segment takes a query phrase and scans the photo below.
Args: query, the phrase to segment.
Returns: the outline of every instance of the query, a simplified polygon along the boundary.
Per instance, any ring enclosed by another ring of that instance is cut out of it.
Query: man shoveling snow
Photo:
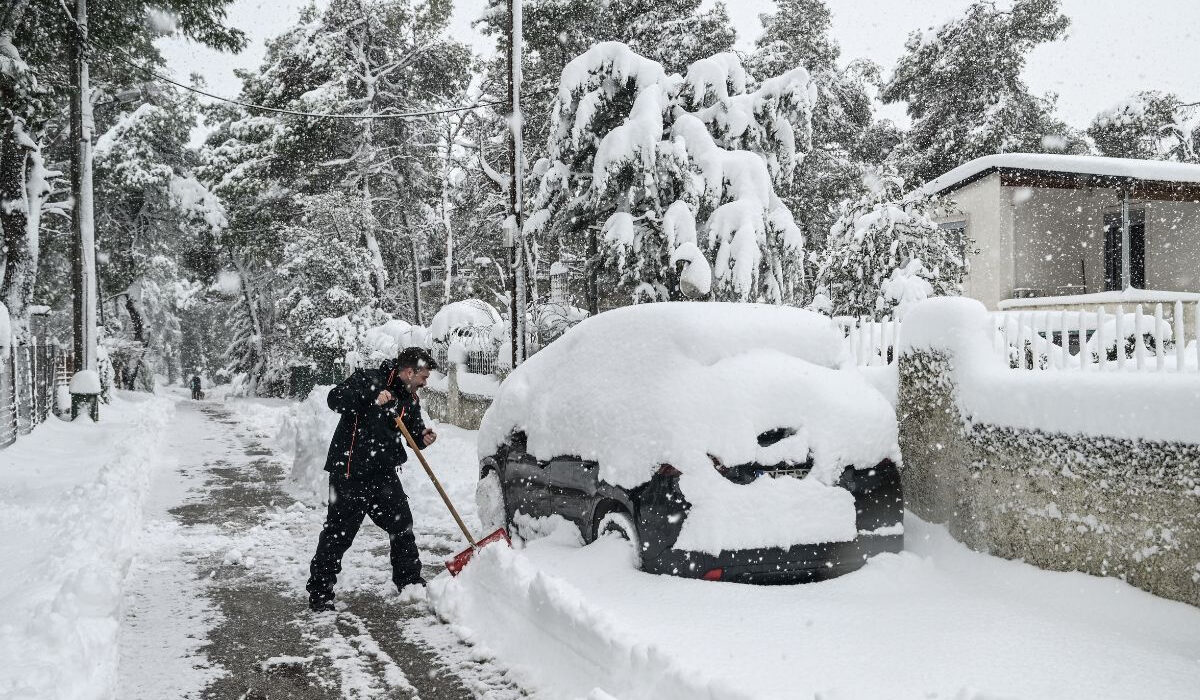
[[[389,534],[394,584],[401,590],[410,585],[424,585],[418,551],[413,532],[413,518],[396,469],[406,461],[405,440],[393,416],[398,416],[422,450],[438,439],[436,433],[423,425],[417,393],[437,364],[426,350],[413,347],[401,351],[396,359],[384,362],[378,370],[358,370],[328,393],[328,406],[342,415],[329,447],[326,465],[330,484],[328,512],[310,568],[310,577],[306,587],[310,596],[310,608],[314,611],[333,610],[333,589],[344,553],[349,549],[365,515]]]

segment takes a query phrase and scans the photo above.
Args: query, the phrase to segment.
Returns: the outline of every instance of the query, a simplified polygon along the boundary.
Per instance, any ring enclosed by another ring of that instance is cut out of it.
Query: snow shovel
[[[502,541],[511,546],[510,537],[504,528],[499,528],[478,541],[474,538],[450,500],[416,443],[412,435],[402,421],[402,416],[398,416],[394,419],[396,425],[417,457],[462,532],[470,544],[470,547],[457,554],[451,559],[444,563],[452,576],[457,576],[462,569],[469,563],[477,550],[487,545]]]

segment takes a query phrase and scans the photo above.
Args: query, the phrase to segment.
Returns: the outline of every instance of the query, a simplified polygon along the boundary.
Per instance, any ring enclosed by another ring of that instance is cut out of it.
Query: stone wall
[[[1156,595],[1200,606],[1200,445],[1195,444],[1048,433],[975,423],[962,416],[956,396],[956,359],[950,351],[908,349],[900,356],[898,408],[905,494],[908,508],[923,519],[946,524],[952,535],[971,548],[1048,569],[1117,577]],[[1097,402],[1122,398],[1097,396]]]
[[[423,405],[426,412],[437,420],[459,426],[466,429],[475,430],[479,428],[484,414],[493,401],[491,397],[462,392],[459,388],[457,367],[451,364],[448,376],[448,391],[440,391],[427,386],[420,390]]]

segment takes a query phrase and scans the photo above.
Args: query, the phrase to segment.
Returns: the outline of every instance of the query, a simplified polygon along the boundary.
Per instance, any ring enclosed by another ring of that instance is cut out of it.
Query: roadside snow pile
[[[1069,700],[1194,699],[1200,646],[1200,609],[1155,597],[1114,579],[1049,571],[971,551],[953,540],[944,528],[909,516],[905,523],[909,552],[875,556],[860,570],[825,582],[792,586],[758,586],[651,575],[634,569],[624,542],[611,536],[580,548],[569,533],[556,532],[516,553],[500,546],[484,548],[457,578],[440,577],[430,582],[429,597],[436,611],[481,654],[490,653],[548,698],[689,698],[717,700],[748,698],[825,698],[841,700],[896,700],[1013,698]]]
[[[993,349],[994,326],[982,303],[966,298],[935,298],[920,303],[907,315],[901,340],[901,354],[922,350],[949,352],[958,388],[957,400],[963,417],[974,422],[1044,432],[1191,443],[1200,442],[1200,375],[1186,373],[1144,372],[1045,372],[1009,370],[1007,359]]]
[[[846,491],[831,486],[846,466],[872,467],[885,458],[899,459],[896,421],[891,406],[859,373],[840,370],[844,352],[841,334],[827,317],[799,309],[764,305],[685,302],[640,305],[613,310],[588,319],[519,366],[504,383],[480,427],[479,456],[490,456],[514,429],[526,432],[529,452],[541,460],[570,454],[598,462],[600,479],[629,489],[647,481],[661,464],[669,464],[681,471],[680,487],[695,511],[713,511],[704,517],[688,517],[679,541],[699,550],[847,540],[854,538],[854,506]],[[770,480],[753,489],[733,484],[714,469],[714,459],[725,465],[803,463],[811,457],[814,463],[809,485],[786,479]],[[793,433],[773,444],[760,447],[758,435],[781,428]],[[809,518],[814,511],[830,517]]]
[[[540,570],[519,553],[501,545],[482,548],[458,577],[440,576],[429,585],[430,600],[439,615],[453,624],[458,634],[481,651],[493,653],[525,681],[544,690],[547,697],[613,697],[625,700],[679,700],[712,699],[747,700],[753,696],[738,691],[731,685],[708,676],[701,667],[688,666],[657,647],[638,640],[636,624],[615,621],[575,587]],[[574,529],[564,522],[547,540],[561,539],[566,546],[577,548]],[[604,540],[601,545],[617,544]]]
[[[328,407],[327,400],[331,385],[315,386],[303,402],[291,404],[283,415],[277,437],[278,444],[284,452],[292,455],[293,461],[290,479],[296,486],[324,499],[328,491],[328,475],[324,470],[330,440],[341,416]]]
[[[71,424],[53,418],[0,453],[0,555],[5,574],[0,579],[0,697],[30,700],[109,698],[115,688],[118,653],[117,636],[123,611],[123,587],[142,519],[142,508],[153,470],[161,463],[161,446],[175,409],[171,402],[154,397],[134,403],[116,398],[103,409],[103,422],[94,424],[84,418]]]

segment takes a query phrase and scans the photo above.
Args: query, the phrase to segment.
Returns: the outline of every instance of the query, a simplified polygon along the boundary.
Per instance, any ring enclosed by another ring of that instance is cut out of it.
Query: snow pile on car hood
[[[526,432],[529,453],[542,460],[569,454],[598,462],[600,479],[627,488],[646,482],[661,464],[671,464],[683,473],[679,485],[695,510],[710,508],[727,521],[737,500],[764,519],[763,500],[781,509],[779,528],[764,522],[758,536],[749,538],[764,547],[763,536],[771,531],[795,533],[795,521],[813,505],[814,490],[783,483],[774,488],[745,489],[721,477],[713,467],[712,457],[727,465],[814,461],[813,478],[824,485],[832,484],[845,466],[871,467],[885,458],[898,459],[896,420],[889,402],[855,371],[837,369],[845,358],[841,334],[828,318],[796,308],[704,302],[676,302],[625,307],[589,318],[517,368],[503,384],[480,428],[480,457],[491,455],[514,429]],[[836,511],[848,511],[851,523],[838,525],[838,540],[853,539],[853,502],[835,495],[817,497],[839,502]],[[760,447],[757,436],[779,427],[796,432],[771,446]]]

